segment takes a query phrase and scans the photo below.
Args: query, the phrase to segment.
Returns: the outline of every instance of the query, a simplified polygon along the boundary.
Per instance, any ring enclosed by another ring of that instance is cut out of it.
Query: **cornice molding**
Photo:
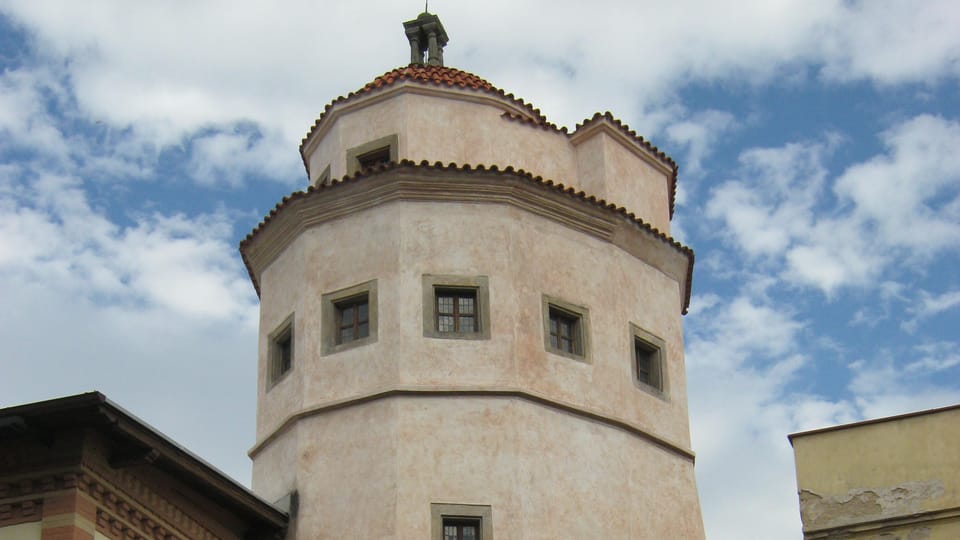
[[[577,231],[611,243],[662,272],[678,283],[681,293],[680,312],[685,313],[689,304],[694,258],[693,252],[626,210],[565,186],[510,168],[504,169],[466,166],[417,164],[404,160],[318,187],[312,187],[284,198],[270,213],[240,244],[240,251],[258,295],[261,274],[298,236],[311,227],[394,201],[466,202],[508,205],[551,220]]]
[[[668,182],[674,172],[674,167],[667,163],[657,154],[641,144],[636,139],[625,134],[623,129],[614,126],[604,119],[590,123],[568,136],[572,145],[576,147],[601,132],[609,136],[616,142],[642,160],[664,174]]]
[[[252,459],[300,421],[315,416],[380,400],[403,398],[421,398],[470,397],[519,399],[571,414],[586,420],[597,422],[626,432],[642,439],[692,463],[695,461],[695,454],[691,449],[654,433],[636,424],[621,418],[560,400],[535,392],[512,387],[415,387],[400,386],[391,388],[382,389],[339,400],[331,401],[317,406],[305,408],[286,417],[279,426],[251,448],[247,453]]]

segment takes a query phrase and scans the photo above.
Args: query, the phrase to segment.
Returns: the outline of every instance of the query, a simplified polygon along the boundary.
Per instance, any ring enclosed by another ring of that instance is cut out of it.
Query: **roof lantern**
[[[425,52],[427,56],[426,64],[433,66],[443,66],[443,47],[448,43],[448,37],[438,16],[425,10],[415,19],[403,23],[410,45],[411,57],[410,64],[423,65]]]

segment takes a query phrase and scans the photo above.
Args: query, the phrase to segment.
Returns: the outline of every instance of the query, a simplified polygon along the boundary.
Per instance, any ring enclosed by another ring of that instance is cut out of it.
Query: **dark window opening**
[[[391,154],[389,145],[357,156],[357,160],[359,164],[359,169],[362,170],[369,168],[375,167],[379,165],[389,163],[391,160]]]
[[[653,387],[658,390],[662,390],[661,364],[659,348],[639,338],[635,338],[634,342],[636,369],[636,374],[638,381]]]
[[[481,524],[479,519],[473,518],[443,518],[443,540],[480,540],[480,530]]]
[[[582,339],[580,333],[580,317],[576,315],[551,306],[549,309],[549,322],[550,344],[552,348],[571,354],[578,355],[582,354]]]
[[[349,342],[369,336],[369,303],[367,293],[356,297],[346,299],[335,304],[336,312],[337,338],[335,343],[339,344]]]

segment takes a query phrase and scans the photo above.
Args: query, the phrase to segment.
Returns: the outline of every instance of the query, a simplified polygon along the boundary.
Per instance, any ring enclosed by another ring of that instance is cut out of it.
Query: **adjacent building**
[[[960,536],[960,404],[949,407],[924,411],[793,434],[788,437],[794,449],[804,539],[957,540]]]
[[[96,392],[0,409],[0,540],[98,540],[117,539],[208,540],[280,540],[286,532],[287,514],[263,500]]]
[[[693,252],[670,237],[678,168],[671,159],[608,113],[596,115],[570,131],[550,123],[538,109],[475,75],[444,65],[443,48],[449,38],[436,15],[425,13],[405,24],[412,63],[381,75],[357,91],[330,103],[305,137],[300,148],[308,179],[306,189],[285,198],[241,244],[241,252],[261,301],[257,441],[252,449],[254,490],[269,501],[297,501],[289,538],[573,539],[602,538],[696,539],[704,537],[690,442],[681,318],[690,300]]]

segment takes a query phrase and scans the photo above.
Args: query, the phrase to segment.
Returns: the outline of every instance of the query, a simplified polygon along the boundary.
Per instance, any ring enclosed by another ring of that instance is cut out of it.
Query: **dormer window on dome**
[[[448,43],[448,37],[438,16],[425,11],[415,19],[403,23],[407,37],[410,43],[411,57],[410,64],[424,65],[424,55],[427,55],[427,65],[443,66],[443,47]]]

